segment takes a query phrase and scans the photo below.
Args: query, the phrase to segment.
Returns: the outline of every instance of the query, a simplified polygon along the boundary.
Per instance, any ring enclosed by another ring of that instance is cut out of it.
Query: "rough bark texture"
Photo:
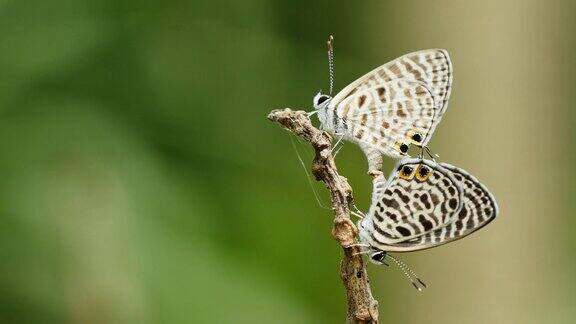
[[[347,323],[378,323],[378,303],[372,296],[369,281],[362,257],[356,253],[360,252],[358,247],[352,245],[357,243],[357,228],[351,220],[349,206],[353,199],[352,190],[345,177],[340,176],[331,153],[332,139],[328,134],[314,127],[305,111],[294,111],[287,108],[283,110],[273,110],[268,116],[269,120],[279,123],[297,136],[310,143],[315,151],[315,157],[312,164],[312,171],[318,181],[323,181],[330,192],[332,209],[334,213],[334,225],[332,229],[332,235],[340,244],[344,252],[344,257],[341,264],[340,274],[346,291],[348,308],[347,313]]]

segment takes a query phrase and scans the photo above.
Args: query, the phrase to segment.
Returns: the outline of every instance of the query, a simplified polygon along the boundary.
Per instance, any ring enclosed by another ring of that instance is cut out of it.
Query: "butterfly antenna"
[[[406,277],[418,291],[422,291],[425,288],[427,288],[426,284],[404,263],[389,254],[384,255],[394,262],[397,266],[404,274]]]
[[[311,177],[301,156],[294,141],[293,136],[289,135],[292,146],[296,153],[298,159],[301,165],[305,172],[308,182],[316,200],[319,207],[325,209],[331,209],[324,205],[317,191],[312,182]]]
[[[328,40],[327,43],[328,53],[329,73],[329,94],[331,97],[333,92],[334,72],[334,60],[333,45],[334,39],[332,35],[330,35]]]
[[[338,147],[338,145],[342,142],[344,135],[341,135],[338,139],[336,143],[337,144],[334,144],[332,148],[331,153],[335,153],[333,154],[333,158],[335,158],[337,154],[340,150],[341,147]]]

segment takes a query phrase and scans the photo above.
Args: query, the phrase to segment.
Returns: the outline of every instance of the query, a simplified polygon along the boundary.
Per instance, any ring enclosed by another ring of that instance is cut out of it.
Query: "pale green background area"
[[[331,213],[318,207],[286,132],[264,119],[270,109],[288,107],[310,110],[312,96],[320,89],[328,90],[325,40],[330,33],[336,37],[336,90],[377,66],[407,52],[432,47],[448,48],[454,64],[454,85],[449,109],[429,146],[446,161],[469,170],[493,191],[501,208],[500,218],[477,234],[441,248],[400,256],[430,284],[425,293],[417,293],[395,268],[368,266],[374,293],[380,304],[382,323],[573,323],[576,317],[574,193],[576,68],[575,6],[572,1],[365,1],[355,4],[349,1],[78,1],[0,0],[0,197],[0,323],[342,323],[345,318],[345,298],[338,274],[341,252],[330,235]],[[367,209],[371,189],[363,155],[348,143],[337,158],[341,173],[349,178],[360,208]],[[299,145],[307,164],[312,153]],[[323,186],[315,185],[325,201]]]

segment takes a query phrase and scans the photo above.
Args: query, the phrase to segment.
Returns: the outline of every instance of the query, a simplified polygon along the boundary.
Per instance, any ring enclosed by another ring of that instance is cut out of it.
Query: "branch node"
[[[355,238],[358,232],[356,227],[352,221],[348,218],[342,217],[337,217],[334,221],[334,226],[332,230],[332,237],[339,242],[341,246],[345,248],[354,244],[355,244],[356,240]]]

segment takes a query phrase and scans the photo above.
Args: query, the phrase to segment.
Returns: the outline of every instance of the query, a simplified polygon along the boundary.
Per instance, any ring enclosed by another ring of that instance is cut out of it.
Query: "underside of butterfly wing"
[[[422,84],[429,89],[433,96],[438,118],[436,124],[439,122],[446,109],[450,94],[453,76],[452,64],[447,51],[442,49],[428,49],[407,54],[374,69],[350,84],[337,94],[331,101],[330,106],[334,109],[346,98],[361,90],[370,88],[374,88],[385,83],[397,80],[413,81]],[[424,144],[427,144],[428,139],[424,139]]]
[[[375,248],[386,251],[392,251],[396,244],[418,238],[445,226],[454,221],[457,212],[462,206],[462,193],[455,179],[441,166],[431,161],[409,158],[399,162],[386,183],[383,183],[383,177],[377,178],[374,184],[372,204],[367,216],[361,221],[360,228],[361,238]]]
[[[343,126],[336,125],[336,129],[343,129],[347,139],[358,143],[369,159],[370,169],[379,169],[379,165],[371,161],[371,156],[379,156],[383,154],[394,157],[400,157],[407,154],[410,145],[415,144],[420,146],[429,135],[431,127],[434,123],[435,115],[433,96],[425,86],[418,82],[401,80],[396,80],[378,86],[374,88],[369,88],[359,91],[343,100],[337,107],[337,113]]]
[[[407,54],[383,65],[362,76],[339,92],[329,103],[325,113],[325,128],[337,135],[343,135],[349,140],[358,143],[368,158],[370,172],[379,171],[382,163],[382,154],[397,158],[407,154],[410,144],[426,146],[446,110],[452,83],[452,65],[447,51],[440,49],[430,49]]]
[[[499,211],[497,204],[493,196],[487,188],[474,177],[464,170],[459,168],[442,162],[443,167],[453,173],[454,178],[458,181],[462,189],[464,197],[464,202],[462,208],[458,213],[457,219],[444,228],[435,231],[424,236],[419,240],[418,244],[430,247],[450,242],[464,237],[480,229],[488,224],[495,219]]]
[[[474,177],[462,169],[445,163],[441,163],[440,167],[451,175],[456,181],[462,193],[462,205],[449,222],[438,228],[406,240],[393,243],[386,247],[380,246],[376,246],[376,248],[388,251],[395,251],[400,252],[421,250],[445,244],[464,237],[478,230],[494,220],[498,213],[498,206],[493,196],[486,187],[482,184]]]

